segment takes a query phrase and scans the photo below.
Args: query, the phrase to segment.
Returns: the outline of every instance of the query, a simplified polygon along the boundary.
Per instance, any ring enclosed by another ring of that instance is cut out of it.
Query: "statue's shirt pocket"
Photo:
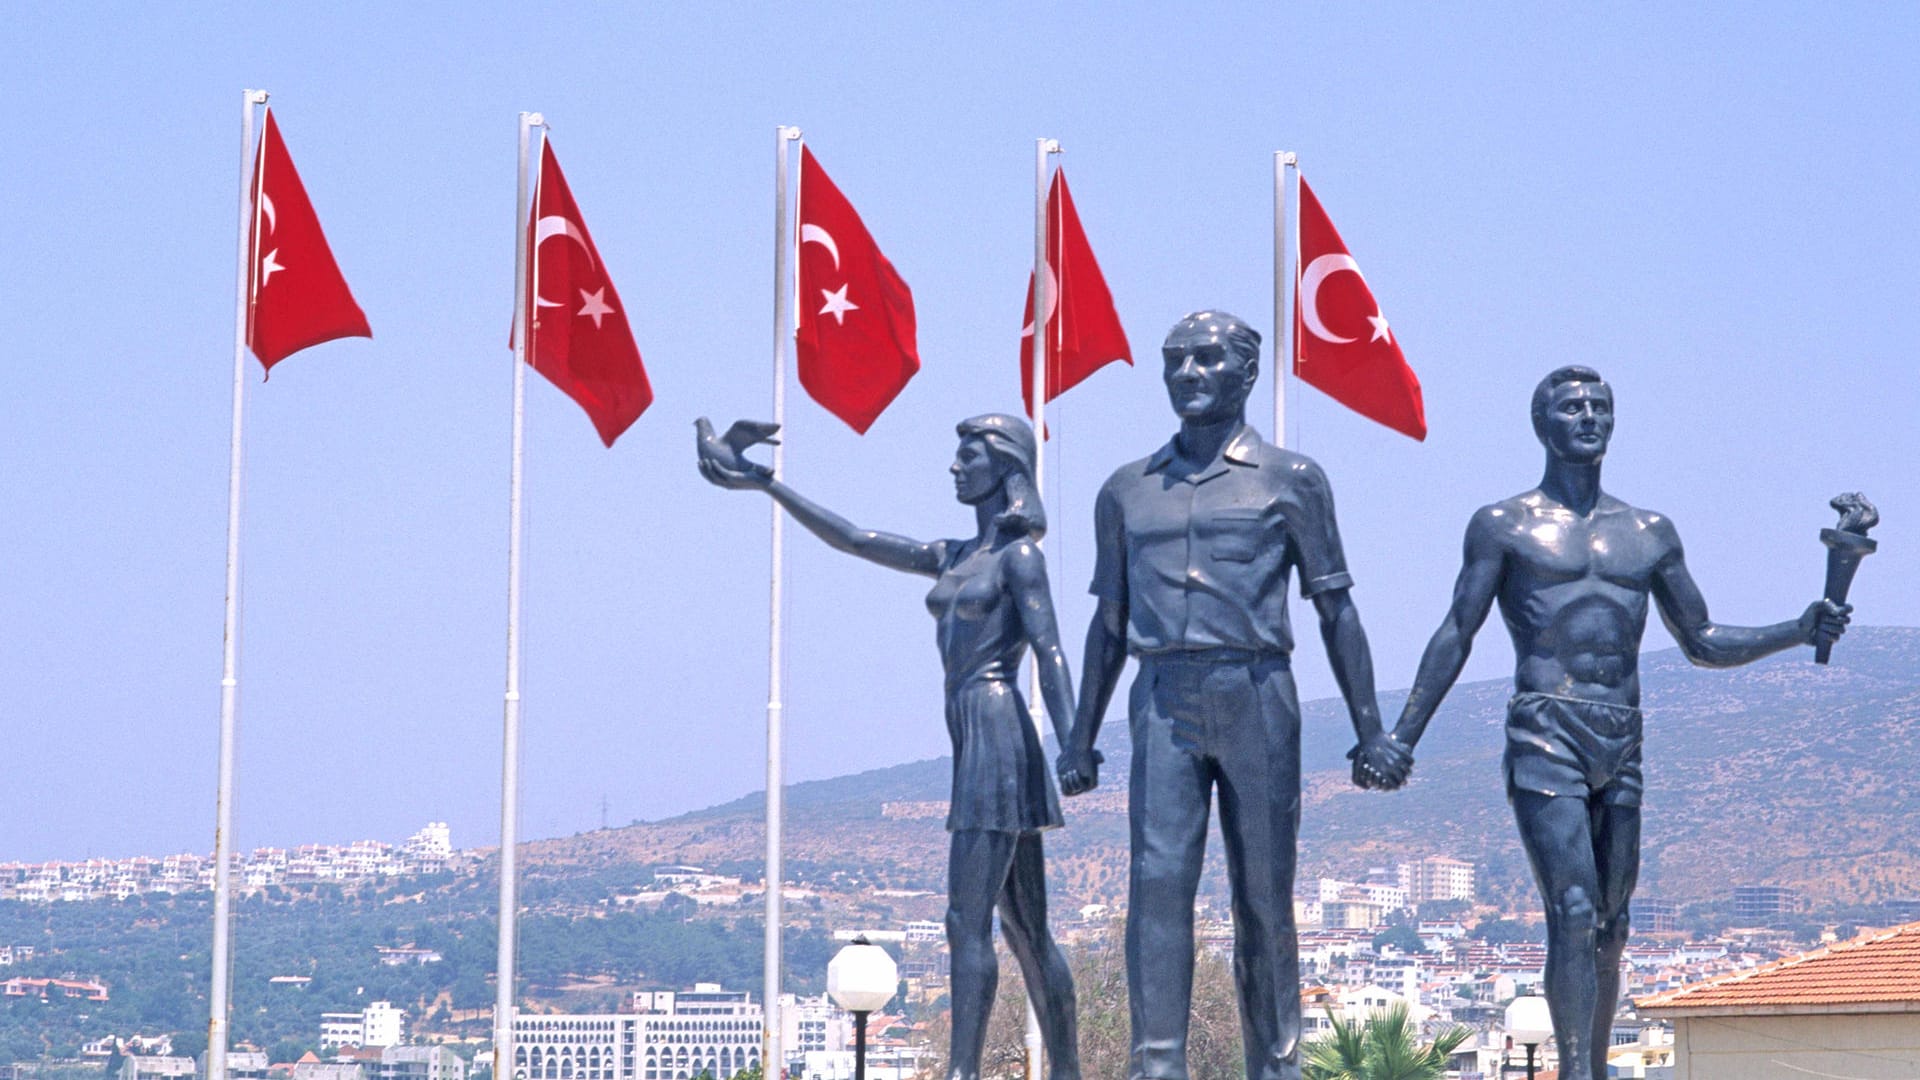
[[[1211,533],[1207,551],[1214,560],[1232,562],[1251,562],[1257,557],[1265,537],[1267,526],[1265,511],[1255,508],[1215,510],[1210,516]]]

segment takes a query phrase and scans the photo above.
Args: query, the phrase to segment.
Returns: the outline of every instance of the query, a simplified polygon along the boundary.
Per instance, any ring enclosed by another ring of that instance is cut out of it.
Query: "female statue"
[[[1035,650],[1046,707],[1062,743],[1073,718],[1070,673],[1059,642],[1043,556],[1036,542],[1045,530],[1044,513],[1033,480],[1036,441],[1028,424],[1010,415],[984,415],[958,424],[959,444],[951,470],[958,500],[975,508],[976,536],[927,542],[860,528],[802,496],[738,452],[772,434],[772,425],[737,424],[720,440],[702,420],[697,443],[701,473],[720,487],[764,490],[800,524],[834,548],[887,567],[936,579],[927,598],[945,671],[946,716],[955,766],[947,827],[951,833],[946,929],[951,962],[951,1080],[977,1080],[999,970],[992,940],[992,914],[998,906],[1002,930],[1032,992],[1050,1064],[1050,1080],[1077,1080],[1079,1074],[1074,992],[1068,967],[1048,928],[1041,832],[1062,824],[1058,800],[1040,742],[1015,679],[1027,646]]]

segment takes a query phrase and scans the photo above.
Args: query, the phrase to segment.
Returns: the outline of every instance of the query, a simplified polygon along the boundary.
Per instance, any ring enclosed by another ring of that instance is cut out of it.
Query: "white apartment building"
[[[1398,869],[1399,884],[1406,890],[1408,903],[1419,904],[1434,901],[1463,900],[1472,901],[1475,894],[1475,864],[1443,856],[1435,855],[1413,862],[1401,864]]]
[[[394,1007],[389,1001],[376,1001],[359,1013],[322,1013],[320,1043],[323,1049],[350,1046],[369,1048],[392,1047],[401,1043],[404,1035],[404,1010]]]
[[[322,1014],[320,1030],[320,1047],[324,1050],[359,1044],[362,1031],[362,1013],[327,1012]]]
[[[1404,886],[1379,883],[1364,883],[1360,886],[1368,901],[1377,905],[1384,911],[1391,912],[1405,909],[1409,904],[1409,892]]]
[[[1351,929],[1371,929],[1379,925],[1383,920],[1385,912],[1381,906],[1365,898],[1356,890],[1346,898],[1321,902],[1321,924],[1328,928]]]
[[[783,1048],[789,1056],[843,1051],[852,1045],[854,1024],[850,1014],[834,1005],[825,995],[802,999],[783,994],[780,1013],[783,1031]]]
[[[1320,878],[1314,899],[1323,904],[1360,901],[1373,905],[1382,912],[1397,911],[1407,906],[1409,901],[1408,892],[1403,886],[1376,881],[1358,883]],[[1335,925],[1330,919],[1327,925]]]
[[[514,1022],[514,1080],[690,1080],[706,1070],[721,1080],[758,1064],[764,1012],[747,992],[724,991],[718,984],[701,983],[691,991],[638,992],[631,997],[631,1011],[612,1014],[516,1015]]]
[[[449,825],[445,822],[431,822],[406,840],[402,849],[404,858],[416,872],[429,873],[444,870],[452,854],[452,849]]]
[[[585,1014],[537,1015],[515,1014],[513,1029],[514,1068],[511,1080],[560,1080],[563,1076],[579,1080],[637,1080],[636,1067],[640,1059],[638,1017],[630,1014]]]
[[[723,990],[718,984],[697,984],[692,991],[635,992],[625,1010],[613,1014],[520,1015],[515,1018],[515,1080],[691,1080],[706,1071],[723,1080],[759,1064],[764,1010],[749,993]],[[812,1060],[846,1051],[852,1045],[853,1019],[823,995],[817,998],[782,997],[783,1045],[791,1060]],[[458,1080],[462,1078],[394,1077],[389,1080]]]

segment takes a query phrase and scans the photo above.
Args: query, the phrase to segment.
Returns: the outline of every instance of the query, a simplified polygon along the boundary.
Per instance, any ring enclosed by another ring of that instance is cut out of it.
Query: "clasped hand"
[[[1098,784],[1098,768],[1105,756],[1096,750],[1081,746],[1070,746],[1062,751],[1056,763],[1056,772],[1062,793],[1069,796],[1081,794],[1096,788]]]
[[[1413,763],[1412,751],[1390,733],[1383,731],[1367,738],[1350,750],[1347,756],[1353,761],[1352,777],[1355,784],[1364,789],[1388,791],[1402,787],[1411,771]]]

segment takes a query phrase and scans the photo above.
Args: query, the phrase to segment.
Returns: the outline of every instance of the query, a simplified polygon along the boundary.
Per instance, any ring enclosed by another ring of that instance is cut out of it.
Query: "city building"
[[[1761,885],[1757,886],[1738,886],[1732,891],[1734,925],[1766,927],[1774,925],[1784,916],[1795,914],[1799,908],[1799,899],[1796,890],[1782,886]]]
[[[520,1015],[515,1016],[514,1072],[517,1080],[691,1080],[705,1071],[722,1080],[758,1064],[764,1012],[748,993],[725,991],[716,984],[697,984],[692,991],[637,992],[630,997],[629,1010],[612,1014]]]
[[[97,980],[82,980],[16,977],[0,982],[0,996],[13,997],[37,997],[44,1000],[71,999],[99,1002],[107,1002],[110,996],[107,986]]]
[[[783,1030],[783,1047],[789,1056],[818,1052],[822,1053],[843,1051],[853,1045],[854,1037],[852,1015],[834,1005],[825,994],[812,998],[783,997],[780,1013]]]
[[[1810,1076],[1844,1076],[1854,1080],[1890,1080],[1920,1076],[1920,923],[1912,923],[1744,971],[1737,971],[1636,1000],[1641,1015],[1674,1022],[1673,1080],[1803,1080]]]
[[[443,962],[443,955],[438,950],[410,945],[403,946],[376,946],[379,963],[385,966],[423,965]]]
[[[1385,912],[1381,905],[1369,900],[1357,891],[1344,898],[1321,902],[1321,923],[1324,927],[1342,929],[1370,929],[1379,925],[1383,920]]]
[[[266,1053],[256,1050],[234,1048],[229,1050],[226,1060],[226,1067],[229,1080],[266,1080],[270,1064]],[[196,1065],[196,1075],[204,1077],[206,1069],[206,1054],[199,1055]]]
[[[1657,1077],[1670,1077],[1674,1046],[1673,1033],[1662,1023],[1615,1024],[1607,1054],[1609,1077],[1619,1080],[1650,1080]]]
[[[444,822],[431,822],[405,841],[402,848],[402,857],[414,873],[431,873],[445,870],[452,853],[452,849],[449,826]]]
[[[764,1010],[749,993],[725,990],[716,984],[697,984],[692,991],[635,992],[619,1013],[518,1015],[515,1020],[515,1072],[518,1080],[692,1080],[707,1071],[720,1080],[759,1065]],[[801,1075],[807,1061],[822,1075],[833,1074],[854,1040],[852,1018],[823,995],[815,998],[782,997],[783,1044],[793,1076]],[[460,1077],[382,1077],[378,1080],[464,1080]],[[901,1049],[893,1057],[910,1060],[913,1051]]]
[[[1676,904],[1667,900],[1650,897],[1634,897],[1631,903],[1631,922],[1633,931],[1648,933],[1668,933],[1678,931],[1678,913]]]
[[[118,1075],[118,1080],[192,1080],[199,1070],[196,1062],[192,1057],[170,1056],[150,1056],[135,1055],[125,1057]]]
[[[1404,863],[1398,867],[1398,882],[1406,893],[1406,902],[1416,905],[1436,901],[1473,900],[1475,895],[1475,864],[1436,854],[1414,862]]]
[[[382,1047],[376,1073],[377,1080],[466,1080],[467,1070],[465,1062],[448,1048],[441,1045],[397,1045]]]
[[[357,1062],[320,1062],[309,1054],[294,1065],[288,1080],[367,1080],[365,1067]]]
[[[350,1046],[368,1048],[394,1047],[403,1040],[405,1012],[386,1001],[376,1001],[359,1013],[338,1012],[323,1013],[321,1017],[320,1044],[323,1049]]]
[[[253,892],[291,883],[314,881],[352,881],[357,879],[444,871],[452,860],[451,837],[445,822],[430,823],[400,846],[363,839],[346,845],[304,845],[295,849],[259,848],[244,856],[235,852],[229,861],[234,880],[242,891]],[[213,888],[214,864],[210,858],[190,853],[155,858],[150,856],[43,863],[0,863],[0,899],[40,902],[69,902],[108,898],[121,899],[148,893],[165,895]]]

